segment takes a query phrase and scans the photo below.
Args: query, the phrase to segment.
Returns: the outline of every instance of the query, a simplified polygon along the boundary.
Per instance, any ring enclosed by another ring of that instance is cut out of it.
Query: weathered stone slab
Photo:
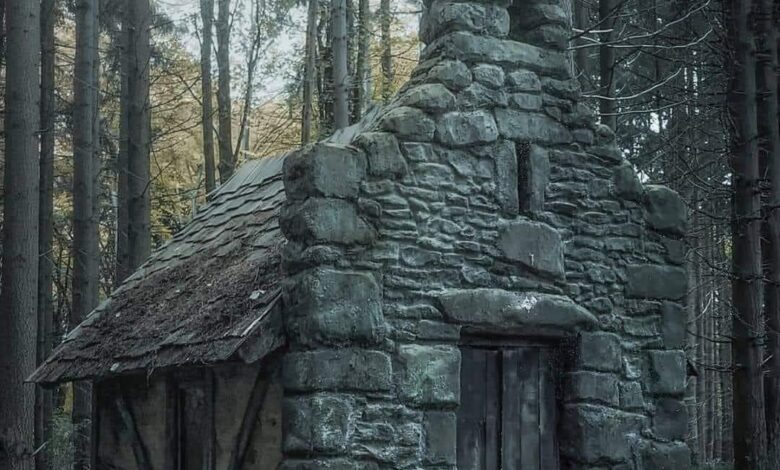
[[[680,395],[685,392],[687,364],[684,351],[650,351],[650,377],[652,381],[650,385],[654,393],[661,395]]]
[[[501,208],[504,213],[510,215],[517,215],[519,211],[518,172],[519,171],[515,145],[512,141],[502,140],[492,145],[478,148],[473,150],[475,154],[490,158],[494,161],[495,169],[494,173],[496,181],[496,197]]]
[[[304,352],[290,352],[285,355],[283,369],[283,382],[286,389],[291,391],[299,392],[338,391],[338,390],[376,392],[390,390],[392,383],[392,368],[389,356],[383,352],[359,349],[340,349],[338,350],[319,350]]]
[[[545,115],[525,112],[513,109],[506,109],[500,108],[495,110],[496,120],[500,134],[504,137],[518,141],[560,144],[569,143],[574,139],[571,133],[564,125]]]
[[[356,140],[354,144],[364,149],[366,154],[368,163],[368,173],[373,176],[382,177],[400,177],[407,173],[407,165],[399,147],[397,139],[391,133],[376,132],[362,133]]]
[[[630,460],[632,453],[631,451],[648,419],[641,415],[622,412],[611,408],[589,405],[571,405],[564,408],[562,420],[566,425],[562,426],[561,447],[561,454],[571,457],[580,462],[592,463],[605,461],[612,462],[624,462]]]
[[[608,374],[583,371],[568,373],[567,378],[566,397],[567,401],[584,401],[601,403],[614,406],[619,405],[619,396],[618,381],[616,376],[612,374]]]
[[[644,188],[639,179],[636,173],[630,164],[625,163],[616,168],[613,177],[613,182],[617,195],[618,195],[627,199],[636,201],[641,200],[644,193]]]
[[[459,31],[441,36],[431,43],[422,53],[422,58],[426,59],[441,54],[445,57],[456,59],[466,62],[484,62],[521,67],[546,75],[568,78],[570,72],[566,55],[561,52],[548,50],[534,46],[510,40],[505,40],[489,36],[479,36],[471,33]]]
[[[507,75],[506,80],[507,85],[512,91],[521,92],[530,92],[537,93],[541,92],[542,88],[541,80],[537,74],[531,71],[525,70],[517,70]]]
[[[384,322],[381,303],[381,290],[372,275],[358,272],[345,272],[324,268],[308,270],[291,280],[291,288],[285,292],[285,303],[287,307],[288,329],[303,344],[336,344],[354,342],[364,344],[377,342],[384,336]]]
[[[499,37],[505,37],[509,31],[509,15],[506,9],[494,5],[457,2],[442,0],[434,0],[428,11],[423,16],[420,27],[420,37],[423,42],[430,43],[442,34],[451,31],[467,31]]]
[[[444,85],[437,83],[424,84],[413,87],[404,92],[399,101],[402,106],[406,106],[418,108],[428,111],[437,112],[441,112],[454,109],[456,101],[455,96]]]
[[[656,403],[655,411],[652,419],[653,429],[656,436],[665,440],[683,440],[687,433],[688,418],[687,409],[684,403],[678,399],[668,398],[661,398]]]
[[[687,209],[683,200],[675,191],[663,186],[650,185],[646,188],[645,197],[646,221],[651,227],[659,231],[668,232],[679,235],[684,235],[687,229],[687,224],[688,218]]]
[[[398,107],[390,110],[382,117],[381,123],[381,127],[385,130],[395,133],[399,137],[407,140],[416,141],[430,141],[433,139],[436,127],[434,121],[420,109],[409,107]]]
[[[309,244],[325,243],[350,244],[370,244],[376,237],[376,231],[371,225],[360,217],[354,204],[344,200],[336,199],[310,198],[302,202],[290,204],[284,207],[280,216],[280,226],[287,237],[294,240],[302,240]]]
[[[280,470],[378,470],[378,464],[372,461],[354,460],[343,458],[321,458],[323,459],[304,460],[292,459],[288,459],[281,463]]]
[[[355,148],[330,144],[319,143],[307,147],[291,154],[284,160],[284,181],[286,194],[289,199],[302,199],[309,196],[317,196],[341,198],[355,198],[359,191],[359,184],[365,178],[366,166],[365,156]]]
[[[577,349],[577,362],[580,368],[600,371],[619,372],[622,366],[621,360],[622,354],[619,337],[614,334],[603,332],[592,332],[588,333],[583,333],[580,338]]]
[[[673,300],[677,300],[686,296],[688,283],[687,274],[683,268],[661,265],[643,264],[645,265],[631,265],[627,267],[627,280],[626,293],[628,297]]]
[[[598,324],[597,319],[586,310],[578,306],[566,297],[536,293],[519,293],[496,289],[479,289],[465,290],[453,289],[444,292],[439,298],[443,312],[449,320],[457,323],[488,326],[509,327],[527,326],[565,331],[576,331],[582,329],[590,329]]]
[[[648,469],[669,470],[686,469],[693,468],[691,464],[691,452],[687,445],[680,443],[663,444],[653,442],[646,445],[642,450],[641,455],[643,468]]]
[[[350,417],[353,411],[352,403],[344,397],[323,395],[315,395],[290,398],[286,398],[283,405],[284,437],[283,447],[285,452],[292,453],[299,452],[303,453],[314,452],[334,453],[342,451],[346,448],[348,440]]]
[[[443,115],[439,120],[437,126],[437,136],[439,141],[446,145],[454,146],[454,147],[494,142],[498,137],[498,130],[493,116],[489,113],[482,110],[477,111],[463,112],[451,112]]]
[[[469,86],[472,82],[472,74],[468,67],[463,62],[455,60],[448,60],[439,62],[430,69],[427,75],[428,81],[438,81],[453,90],[460,90]]]
[[[516,220],[502,227],[499,232],[498,247],[507,259],[519,262],[528,267],[541,273],[560,278],[564,276],[564,259],[562,242],[559,232],[553,228],[545,224],[528,220]]]
[[[668,302],[664,302],[661,308],[662,319],[661,328],[665,348],[671,349],[684,349],[687,331],[687,317],[685,308],[679,304]]]
[[[491,64],[478,64],[473,69],[473,74],[474,80],[486,86],[493,88],[499,88],[504,85],[505,75],[502,68]]]
[[[426,413],[424,417],[425,444],[425,457],[426,463],[434,465],[455,465],[457,460],[457,418],[454,412],[431,411]]]
[[[424,345],[401,345],[398,355],[398,360],[400,364],[399,379],[399,389],[401,397],[408,402],[418,407],[451,405],[457,405],[460,400],[460,352],[458,348],[447,346],[425,346]]]

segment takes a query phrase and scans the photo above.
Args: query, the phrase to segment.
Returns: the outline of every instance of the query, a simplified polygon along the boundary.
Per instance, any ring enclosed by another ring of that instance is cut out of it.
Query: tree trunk
[[[773,0],[758,0],[757,9],[757,43],[763,46],[758,55],[758,73],[759,95],[758,108],[759,136],[764,158],[769,175],[769,193],[766,199],[766,241],[766,270],[767,280],[765,292],[765,319],[768,331],[767,339],[768,375],[766,386],[767,439],[769,446],[768,461],[771,468],[780,468],[780,214],[780,123],[778,119],[778,49],[773,14]]]
[[[217,52],[218,80],[218,97],[217,95],[219,128],[218,136],[219,140],[219,164],[220,182],[224,184],[232,175],[235,169],[235,165],[232,141],[231,83],[230,72],[230,0],[218,0],[218,14],[216,27],[218,47]]]
[[[574,57],[577,75],[582,88],[585,89],[589,81],[588,65],[589,61],[588,54],[589,49],[585,47],[581,47],[576,50]],[[576,27],[582,31],[586,31],[590,26],[590,19],[588,3],[584,0],[574,0],[574,14]],[[584,46],[587,42],[580,40],[574,45],[579,46]]]
[[[210,194],[216,187],[213,119],[213,98],[211,64],[211,58],[213,43],[212,39],[213,19],[213,0],[201,0],[200,5],[201,10],[202,26],[201,61],[200,60],[202,93],[202,126],[206,193]]]
[[[54,263],[51,255],[53,240],[53,193],[55,146],[55,115],[56,111],[55,92],[55,25],[58,14],[56,0],[42,0],[41,5],[41,74],[40,125],[41,129],[39,190],[39,251],[38,306],[37,364],[40,365],[49,355],[53,346],[53,292],[52,288]],[[50,426],[53,408],[53,396],[51,390],[38,387],[36,391],[36,422],[35,426],[36,448],[39,448],[50,439]],[[45,449],[36,456],[36,470],[45,470],[48,465],[47,459],[48,453]]]
[[[303,90],[303,105],[302,128],[301,140],[303,145],[307,144],[311,141],[312,135],[314,86],[317,79],[316,57],[317,51],[317,28],[319,8],[319,4],[318,0],[309,0],[308,11],[306,40],[305,64]]]
[[[121,97],[125,102],[125,110],[121,119],[126,128],[124,133],[126,156],[125,168],[120,168],[124,175],[120,174],[120,204],[125,201],[127,210],[125,231],[127,239],[126,262],[126,271],[122,277],[117,275],[119,282],[141,265],[150,254],[151,248],[150,215],[150,162],[151,128],[149,92],[150,37],[151,15],[149,0],[126,2],[123,27],[125,38],[126,56],[123,62],[126,67],[126,94]],[[126,178],[126,197],[121,196],[122,177]],[[120,209],[119,220],[123,218],[122,209]]]
[[[7,60],[6,64],[4,210],[2,266],[2,291],[0,295],[0,468],[11,470],[29,470],[33,469],[35,386],[23,382],[35,370],[37,347],[38,220],[39,214],[39,112],[40,2],[27,0],[7,0]]]
[[[335,129],[341,129],[349,126],[349,107],[348,92],[349,88],[348,69],[347,24],[347,11],[346,0],[331,0],[332,4],[331,11],[333,62],[333,83],[334,105],[334,123]]]
[[[764,469],[767,446],[762,365],[763,357],[761,241],[759,162],[757,136],[755,41],[748,22],[753,0],[731,0],[727,3],[730,46],[733,52],[729,107],[733,128],[731,157],[733,198],[733,249],[732,253],[734,318],[733,323],[733,389],[735,469]]]
[[[599,29],[606,31],[601,34],[600,59],[600,106],[601,122],[617,132],[617,108],[615,99],[615,48],[610,44],[616,37],[614,30],[616,23],[616,18],[617,14],[616,10],[617,0],[600,0],[599,4],[600,22]]]
[[[332,2],[320,2],[320,7],[317,36],[318,40],[319,66],[318,100],[319,114],[319,136],[326,136],[332,133],[334,124],[333,115],[334,108],[333,57],[333,49],[331,13]]]
[[[94,0],[79,0],[76,4],[76,35],[73,118],[74,131],[73,222],[73,252],[74,264],[71,315],[69,325],[73,329],[97,306],[99,289],[99,238],[98,215],[95,210],[97,162],[97,152],[99,145],[99,137],[96,133],[98,89],[99,85],[96,74],[98,57],[98,2]],[[73,421],[74,431],[74,470],[88,469],[90,464],[91,392],[90,387],[83,383],[74,383]]]
[[[355,72],[354,96],[352,108],[354,121],[359,121],[362,117],[368,101],[367,101],[369,77],[370,31],[370,9],[368,0],[359,0],[358,11],[358,35],[357,54]]]
[[[393,72],[391,35],[390,34],[391,24],[392,18],[390,8],[390,0],[381,0],[379,16],[380,16],[381,42],[381,59],[382,81],[382,99],[384,104],[387,104],[392,96]]]

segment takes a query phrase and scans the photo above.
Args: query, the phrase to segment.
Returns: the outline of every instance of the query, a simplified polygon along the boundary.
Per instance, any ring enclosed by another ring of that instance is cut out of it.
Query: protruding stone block
[[[400,98],[400,104],[404,106],[408,106],[434,112],[441,112],[454,109],[456,98],[444,85],[437,83],[431,83],[429,84],[424,84],[413,87],[405,91]]]
[[[424,419],[425,444],[425,457],[426,463],[433,465],[455,465],[457,460],[457,420],[455,412],[448,412],[432,411],[425,413]]]
[[[283,382],[286,389],[295,392],[344,391],[380,392],[390,390],[392,382],[392,368],[389,356],[383,352],[359,349],[340,349],[338,350],[319,350],[304,352],[290,352],[285,355],[283,369]]]
[[[682,401],[671,398],[662,398],[657,401],[652,421],[654,434],[659,438],[666,440],[683,440],[687,433],[688,418],[687,409],[685,405]]]
[[[365,156],[355,148],[330,144],[313,144],[291,154],[284,161],[284,181],[287,199],[303,199],[310,196],[316,196],[351,199],[357,197],[360,182],[365,178],[366,168]]]
[[[528,267],[541,273],[560,278],[564,276],[564,258],[561,237],[557,230],[545,224],[528,220],[516,220],[501,228],[499,234],[498,247],[507,259],[519,262]]]
[[[564,408],[562,420],[566,425],[562,426],[561,447],[561,453],[580,462],[592,463],[604,461],[617,462],[623,462],[631,458],[631,451],[647,420],[644,416],[617,411],[611,408],[589,405],[571,405]]]
[[[653,392],[660,395],[680,395],[685,392],[687,373],[687,363],[684,351],[650,351],[650,386]]]
[[[514,327],[525,326],[562,331],[575,331],[592,328],[599,323],[594,316],[565,297],[531,292],[519,293],[496,289],[471,289],[465,290],[453,289],[444,292],[439,298],[443,312],[447,318],[456,323],[498,327]]]
[[[371,225],[360,217],[354,204],[344,200],[335,199],[310,198],[300,202],[292,203],[284,207],[280,216],[280,226],[285,235],[292,240],[299,240],[311,245],[321,243],[335,243],[347,245],[354,244],[370,244],[376,237],[376,231]]]
[[[457,405],[460,400],[460,352],[456,347],[442,346],[404,345],[399,349],[398,358],[400,363],[399,380],[399,391],[402,398],[407,402],[419,407],[453,405]]]
[[[644,189],[636,173],[630,164],[626,163],[616,168],[613,177],[613,182],[617,195],[618,195],[627,199],[636,201],[641,200],[642,196],[644,193]]]
[[[352,412],[352,404],[348,399],[336,396],[319,395],[286,398],[283,405],[284,435],[284,450],[288,453],[305,453],[316,452],[331,453],[343,451],[348,445],[350,416]]]
[[[680,443],[663,444],[659,443],[648,443],[642,450],[641,455],[643,468],[657,470],[670,470],[687,469],[692,468],[690,450],[687,445]]]
[[[645,265],[631,265],[627,267],[627,282],[626,293],[628,297],[639,298],[675,300],[681,299],[687,295],[688,284],[687,274],[683,268],[661,265],[643,264]]]
[[[449,88],[455,90],[460,90],[469,86],[472,82],[472,74],[468,67],[463,62],[455,60],[440,61],[430,69],[427,75],[429,81],[436,81],[440,82]]]
[[[525,112],[513,109],[504,109],[500,108],[495,110],[496,120],[500,134],[505,137],[516,141],[558,144],[570,143],[573,139],[571,132],[564,125],[545,115]]]
[[[519,210],[518,173],[519,169],[515,146],[513,142],[506,140],[501,140],[492,145],[481,147],[477,149],[472,149],[474,153],[480,156],[492,159],[495,165],[496,193],[496,197],[503,213],[510,215],[517,215]]]
[[[439,141],[446,145],[455,146],[462,146],[494,142],[498,137],[498,130],[493,116],[489,113],[480,109],[479,111],[463,112],[451,112],[444,115],[439,119],[437,127],[437,136]]]
[[[666,187],[652,185],[647,187],[645,195],[646,219],[647,223],[654,229],[659,231],[672,233],[678,235],[684,235],[687,229],[687,222],[688,218],[687,209],[681,197],[674,191]]]
[[[365,344],[378,342],[383,336],[385,328],[381,302],[381,290],[372,275],[358,272],[345,272],[322,268],[307,271],[292,279],[290,286],[285,292],[285,303],[287,308],[288,330],[301,344],[337,344],[357,342]]]
[[[665,348],[671,349],[684,349],[687,331],[687,317],[685,308],[680,304],[668,302],[664,302],[661,309],[662,317],[661,329]]]
[[[429,44],[442,34],[451,31],[467,31],[499,37],[505,37],[509,32],[509,15],[506,9],[494,5],[457,2],[444,0],[434,0],[428,10],[423,16],[420,27],[420,37],[422,41]]]
[[[531,71],[523,70],[518,70],[507,75],[506,80],[509,89],[516,92],[524,92],[539,93],[542,89],[541,81],[537,74]]]
[[[363,149],[366,153],[368,164],[368,173],[373,176],[380,177],[400,177],[407,173],[407,165],[399,147],[398,141],[395,136],[389,133],[381,132],[370,132],[364,133],[357,137],[355,144]]]
[[[423,52],[422,60],[440,55],[447,58],[470,62],[490,63],[520,67],[528,69],[534,72],[555,77],[566,78],[571,74],[567,57],[564,53],[538,47],[510,40],[505,40],[490,36],[482,36],[462,31],[458,31],[441,36],[430,44]]]
[[[526,175],[526,185],[521,196],[523,203],[523,210],[536,214],[542,212],[544,209],[546,190],[549,183],[551,168],[549,154],[547,150],[537,145],[528,145],[528,153],[523,166],[519,171],[525,171]]]
[[[491,64],[479,64],[473,68],[473,72],[474,80],[490,88],[499,88],[504,85],[505,75],[502,68]]]
[[[627,410],[643,410],[645,407],[645,402],[640,382],[621,382],[619,386],[620,392],[620,407]]]
[[[567,379],[568,384],[566,388],[567,396],[567,401],[582,401],[602,403],[608,405],[617,406],[619,403],[619,398],[618,381],[616,376],[612,374],[597,373],[584,371],[569,373]]]
[[[422,141],[424,142],[433,140],[436,127],[434,121],[420,109],[409,107],[398,107],[390,110],[384,115],[381,121],[381,127],[385,130],[395,133],[400,138],[412,141]]]
[[[581,335],[577,349],[577,363],[581,368],[599,371],[619,372],[622,365],[621,360],[622,354],[622,350],[618,336],[610,333],[600,332],[593,332],[591,333],[584,333]]]

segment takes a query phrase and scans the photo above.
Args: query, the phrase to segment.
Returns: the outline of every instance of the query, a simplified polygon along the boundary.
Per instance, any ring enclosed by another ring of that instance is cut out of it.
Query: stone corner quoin
[[[531,339],[540,332],[574,354],[563,372],[561,459],[570,468],[689,468],[691,455],[683,440],[684,408],[679,408],[686,382],[684,343],[687,276],[683,261],[687,210],[679,196],[666,187],[643,185],[615,144],[612,130],[596,124],[592,111],[583,105],[565,53],[571,22],[561,4],[548,0],[513,2],[509,0],[426,0],[420,35],[428,45],[410,81],[385,110],[348,145],[317,143],[287,157],[283,176],[287,200],[279,222],[287,241],[283,250],[285,319],[290,347],[284,358],[285,409],[284,468],[452,468],[457,464],[455,428],[461,404],[461,342],[472,330],[488,335]]]

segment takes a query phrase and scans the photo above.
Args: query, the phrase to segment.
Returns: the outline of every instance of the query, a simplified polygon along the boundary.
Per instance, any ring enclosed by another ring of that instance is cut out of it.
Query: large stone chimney
[[[288,157],[284,168],[287,204],[280,223],[288,240],[283,263],[291,277],[285,289],[285,313],[290,349],[285,358],[285,469],[496,469],[501,457],[503,469],[690,469],[690,452],[684,441],[687,422],[683,397],[686,385],[685,320],[686,271],[682,268],[686,211],[678,195],[663,187],[643,186],[614,143],[613,132],[596,124],[592,112],[581,102],[566,50],[571,20],[564,0],[426,0],[420,35],[427,46],[411,80],[387,108],[348,145],[319,143]],[[526,375],[522,393],[513,386],[517,366]],[[551,360],[517,361],[517,352]],[[474,417],[489,407],[493,418]],[[484,359],[487,350],[499,363]],[[486,365],[474,369],[476,357]]]

